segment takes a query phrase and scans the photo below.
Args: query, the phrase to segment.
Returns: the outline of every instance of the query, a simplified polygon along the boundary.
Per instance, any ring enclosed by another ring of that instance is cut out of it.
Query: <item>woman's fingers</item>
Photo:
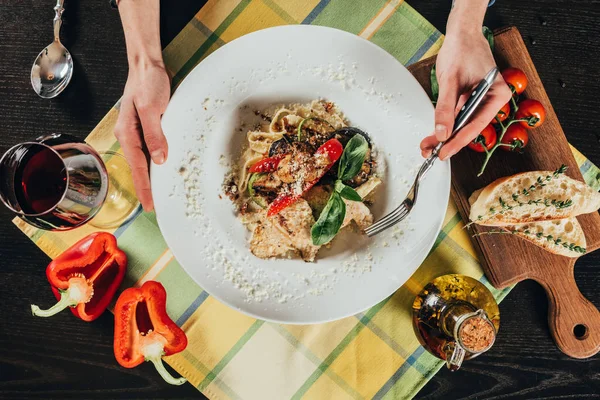
[[[440,159],[444,160],[451,157],[477,137],[481,132],[492,120],[503,105],[510,100],[511,92],[507,85],[503,82],[496,82],[487,94],[483,101],[480,105],[478,110],[474,113],[469,123],[465,126],[443,146],[440,152]]]
[[[152,160],[156,164],[162,164],[165,162],[168,155],[168,146],[167,141],[163,133],[161,125],[161,114],[156,107],[141,107],[138,111],[140,120],[142,125],[142,129],[145,142]]]
[[[131,99],[122,99],[119,117],[114,132],[121,146],[132,171],[132,175],[136,194],[145,211],[151,211],[153,208],[153,203],[149,176],[148,171],[148,163],[145,155],[143,151],[141,125],[136,112],[135,108]]]
[[[429,157],[433,148],[440,142],[445,141],[451,134],[454,123],[455,109],[459,94],[459,90],[456,81],[448,81],[444,82],[440,82],[440,90],[435,110],[435,126],[433,134],[423,139],[420,145],[421,151],[423,157]]]
[[[457,80],[440,81],[440,90],[435,110],[435,128],[434,133],[437,138],[438,142],[446,141],[451,135],[454,124],[455,112],[455,108],[457,104],[459,95],[459,88]]]
[[[426,158],[430,156],[433,148],[439,143],[439,141],[435,135],[436,134],[431,134],[433,135],[428,136],[421,141],[420,145],[421,153],[424,158]]]
[[[441,141],[447,139],[440,139],[437,130],[431,135],[422,140],[420,147],[422,156],[426,158],[430,156],[433,148]],[[469,93],[464,93],[458,97],[458,99],[453,108],[452,113],[451,125],[449,132],[444,129],[444,133],[443,137],[447,138],[447,131],[451,134],[454,126],[454,120],[460,109],[466,102],[469,96]],[[440,109],[439,101],[436,110],[436,128],[439,115],[440,120],[447,120],[447,116],[448,112],[447,109]],[[444,92],[445,98],[454,97]],[[446,104],[444,99],[442,104]],[[440,134],[442,133],[440,129]]]

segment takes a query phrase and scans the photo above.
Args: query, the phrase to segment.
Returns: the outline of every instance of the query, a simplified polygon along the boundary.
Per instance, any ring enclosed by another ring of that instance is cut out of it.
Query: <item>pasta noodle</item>
[[[254,151],[258,153],[263,154],[267,153],[270,147],[273,142],[282,138],[282,133],[278,133],[257,131],[250,131],[247,135],[248,143],[250,148]]]
[[[281,120],[285,117],[291,114],[291,111],[287,109],[283,108],[279,110],[278,110],[274,116],[269,126],[269,131],[272,133],[278,133],[282,134],[285,132],[285,128]]]

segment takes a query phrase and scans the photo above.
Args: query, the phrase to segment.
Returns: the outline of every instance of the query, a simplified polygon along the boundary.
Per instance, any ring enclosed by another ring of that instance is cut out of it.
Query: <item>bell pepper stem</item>
[[[52,316],[69,307],[77,305],[78,303],[76,300],[72,299],[68,290],[64,291],[61,291],[61,297],[59,301],[53,306],[48,309],[44,310],[40,309],[39,306],[31,304],[31,308],[32,314],[39,317],[48,317]]]
[[[152,357],[147,357],[146,360],[151,361],[154,365],[157,371],[164,380],[168,383],[172,385],[181,385],[188,381],[183,377],[177,378],[173,377],[166,369],[164,365],[160,356],[154,356]]]

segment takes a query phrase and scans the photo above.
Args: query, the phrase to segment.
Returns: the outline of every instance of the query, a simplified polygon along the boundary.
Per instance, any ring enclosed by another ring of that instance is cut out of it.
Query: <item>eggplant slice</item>
[[[363,136],[371,149],[372,143],[370,138],[367,133],[357,128],[353,127],[344,127],[335,131],[329,138],[336,138],[341,142],[344,147],[350,139],[357,134]]]
[[[292,152],[292,145],[289,139],[288,138],[282,137],[282,138],[272,143],[269,150],[269,157],[272,157],[276,155],[284,154],[288,154]]]

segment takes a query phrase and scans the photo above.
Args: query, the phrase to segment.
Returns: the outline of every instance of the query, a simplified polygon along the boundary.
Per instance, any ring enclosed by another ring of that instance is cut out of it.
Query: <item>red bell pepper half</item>
[[[317,178],[309,182],[304,182],[301,193],[289,194],[287,193],[278,195],[270,205],[266,215],[269,217],[277,214],[284,209],[293,204],[315,185],[337,161],[341,156],[344,149],[342,144],[336,139],[334,138],[329,140],[319,147],[315,153],[315,155],[326,154],[330,162],[321,172]]]
[[[276,170],[280,162],[284,157],[282,153],[281,155],[277,155],[272,157],[268,157],[260,160],[250,167],[249,170],[250,173],[264,173],[271,172]]]
[[[175,378],[165,369],[160,357],[179,353],[187,347],[187,338],[184,332],[168,316],[166,310],[166,292],[162,284],[154,281],[147,281],[139,288],[129,288],[122,292],[116,303],[114,311],[115,319],[114,350],[115,357],[120,365],[126,368],[132,368],[146,361],[151,361],[165,381],[174,385],[180,385],[186,382],[185,378]]]
[[[92,321],[99,317],[106,309],[124,278],[127,264],[127,255],[117,247],[117,241],[113,234],[103,232],[98,232],[87,236],[76,243],[51,262],[46,269],[47,278],[58,301],[55,305],[46,310],[42,310],[36,305],[31,305],[33,316],[49,317],[69,307],[75,316],[85,321]]]

